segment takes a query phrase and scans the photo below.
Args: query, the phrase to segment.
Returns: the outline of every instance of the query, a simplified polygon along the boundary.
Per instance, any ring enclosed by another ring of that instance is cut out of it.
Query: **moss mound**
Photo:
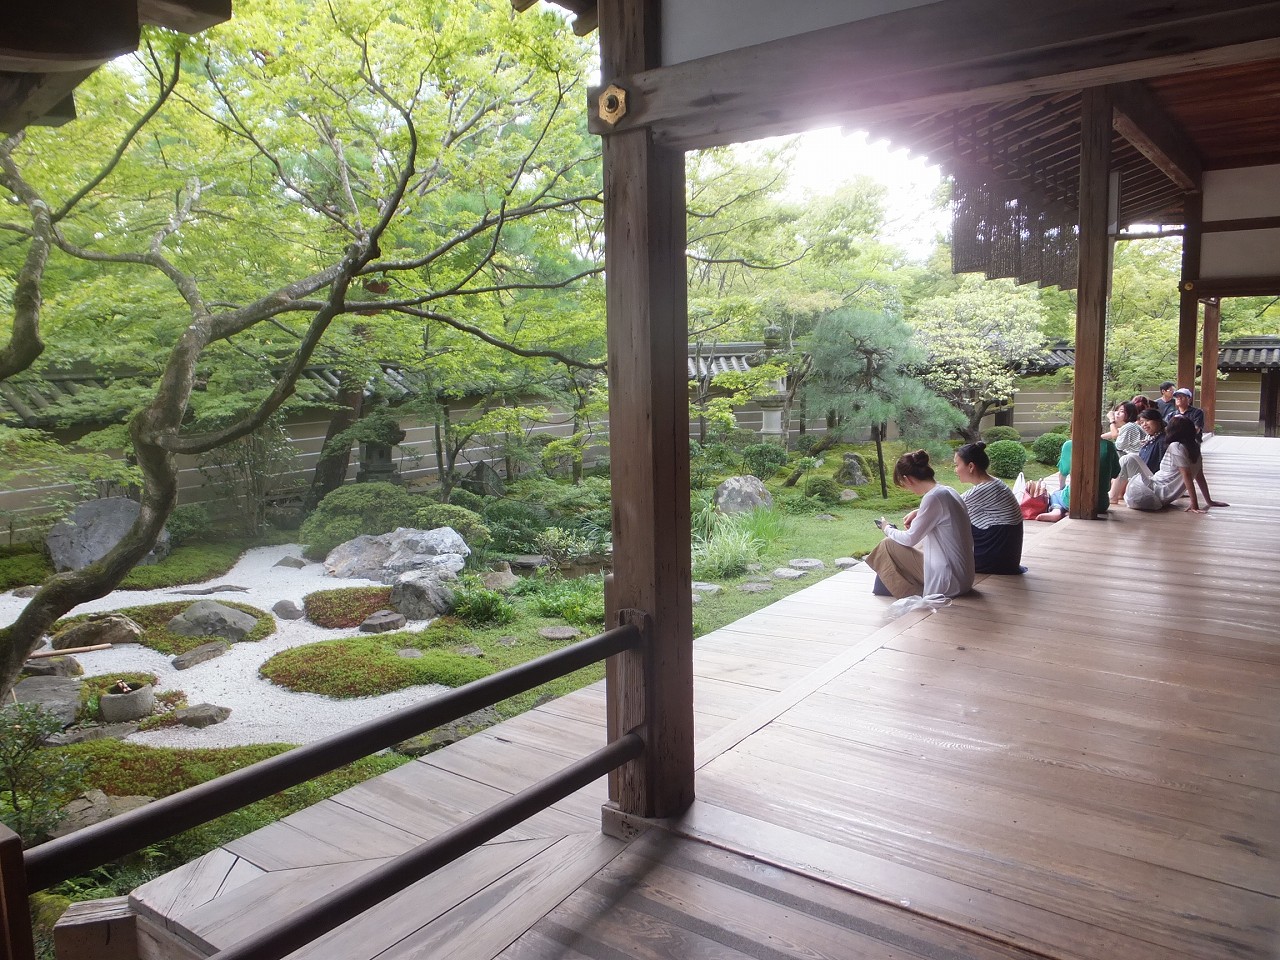
[[[454,687],[488,676],[494,669],[484,660],[440,648],[422,650],[420,657],[403,657],[398,650],[422,644],[421,635],[401,632],[376,636],[339,639],[289,649],[273,656],[260,669],[261,675],[278,685],[297,692],[311,692],[339,698],[378,695],[416,685],[437,684]]]

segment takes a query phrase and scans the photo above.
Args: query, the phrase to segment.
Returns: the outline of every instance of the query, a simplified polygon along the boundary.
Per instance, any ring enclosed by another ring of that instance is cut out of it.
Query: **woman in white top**
[[[878,522],[886,537],[866,558],[866,563],[878,574],[874,592],[899,598],[916,595],[943,595],[951,597],[970,592],[975,578],[974,546],[969,515],[962,499],[953,489],[937,484],[927,452],[920,450],[901,456],[894,467],[894,484],[922,497],[919,508],[905,516],[902,530],[891,524]]]
[[[1136,406],[1131,400],[1116,404],[1110,415],[1111,429],[1101,435],[1101,439],[1109,439],[1113,441],[1120,456],[1139,452],[1145,441],[1146,437],[1138,423],[1138,411]]]
[[[1224,507],[1229,505],[1212,499],[1203,472],[1203,463],[1194,424],[1186,417],[1174,416],[1165,428],[1167,446],[1158,470],[1154,474],[1138,455],[1131,454],[1121,458],[1121,472],[1117,485],[1126,505],[1134,510],[1159,511],[1185,494],[1191,499],[1187,512],[1205,513],[1210,506]],[[1197,484],[1204,495],[1204,508],[1200,506],[1196,490]]]

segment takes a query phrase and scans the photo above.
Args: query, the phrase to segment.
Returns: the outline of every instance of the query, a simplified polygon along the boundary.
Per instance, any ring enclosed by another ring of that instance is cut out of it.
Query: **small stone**
[[[479,646],[473,645],[463,645],[455,649],[459,655],[478,658],[486,656],[484,652]]]
[[[402,648],[397,651],[397,655],[406,659],[415,659],[423,657],[423,652],[415,648]]]
[[[83,676],[84,672],[83,666],[71,656],[61,656],[59,657],[46,657],[29,660],[23,665],[22,676],[71,677]]]
[[[16,588],[12,592],[13,596],[19,598],[30,598],[35,596],[41,588],[37,585],[29,585]]]
[[[837,569],[844,570],[850,569],[862,563],[859,559],[851,557],[841,557],[835,559],[834,564]]]
[[[510,564],[503,562],[496,566],[494,570],[484,573],[481,578],[484,585],[487,589],[498,591],[506,591],[520,582],[520,578],[511,572]]]
[[[715,596],[721,592],[722,587],[714,583],[696,581],[692,583],[692,591],[710,596]]]
[[[295,620],[302,619],[305,614],[303,609],[295,602],[291,600],[280,600],[272,608],[272,612],[279,618],[285,620]]]
[[[550,562],[549,558],[544,555],[523,555],[512,558],[509,565],[511,569],[534,569],[549,566]]]
[[[249,588],[230,584],[218,585],[205,588],[193,588],[169,591],[171,593],[181,595],[192,595],[196,596],[230,592],[240,592],[244,593],[248,592]]]
[[[746,571],[749,573],[758,573],[762,572],[764,568],[763,564],[754,562],[746,565]]]
[[[845,488],[847,489],[842,489],[839,495],[841,502],[851,502],[859,499],[859,494],[854,490]]]
[[[555,641],[565,641],[575,639],[581,636],[581,631],[576,628],[569,626],[552,626],[541,628],[537,633],[545,639]]]
[[[122,797],[108,796],[100,790],[92,789],[73,800],[64,809],[64,817],[50,834],[54,839],[59,838],[153,802],[151,797],[139,796]]]
[[[378,633],[403,629],[407,621],[403,615],[389,610],[381,610],[370,615],[359,625],[359,632]]]
[[[202,703],[195,705],[175,710],[172,715],[178,722],[186,726],[197,728],[202,728],[223,722],[231,716],[231,709],[224,706],[220,706],[207,703]]]
[[[837,516],[827,513],[822,513],[815,515],[814,519],[823,522],[830,522],[838,520]]]
[[[497,642],[500,646],[508,648],[516,646],[522,641],[519,637],[511,636],[505,636],[497,639]]]
[[[307,566],[307,561],[299,557],[289,556],[285,556],[276,562],[273,566],[300,569]]]
[[[772,589],[772,584],[768,583],[752,582],[745,582],[738,585],[738,589],[742,592],[752,594],[768,592]]]
[[[225,641],[220,640],[204,644],[173,658],[170,663],[176,670],[183,670],[188,669],[196,665],[221,656],[228,650],[230,645]]]
[[[60,746],[103,739],[118,739],[122,740],[138,731],[140,724],[134,721],[110,724],[94,724],[69,728],[65,731],[48,738],[45,745]]]
[[[789,561],[788,565],[792,570],[808,571],[825,569],[825,564],[822,560],[814,558],[797,558]]]
[[[803,577],[807,575],[807,571],[788,568],[778,568],[774,570],[772,575],[775,580],[795,580]]]
[[[692,593],[692,604],[696,605],[700,604],[703,598],[701,594],[696,593]]]

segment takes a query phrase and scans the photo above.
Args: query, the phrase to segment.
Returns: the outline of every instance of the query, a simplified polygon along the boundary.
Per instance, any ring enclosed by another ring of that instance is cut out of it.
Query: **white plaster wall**
[[[1202,241],[1200,279],[1280,276],[1280,228],[1203,234]]]
[[[1205,171],[1203,179],[1203,220],[1207,222],[1215,220],[1229,220],[1261,217],[1280,216],[1280,163],[1236,169]]]
[[[788,0],[782,4],[774,0],[667,0],[663,8],[663,63],[669,65],[760,43],[928,4],[935,0]]]

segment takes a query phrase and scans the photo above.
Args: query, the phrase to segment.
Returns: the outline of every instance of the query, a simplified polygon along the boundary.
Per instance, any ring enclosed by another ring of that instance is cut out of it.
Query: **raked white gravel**
[[[109,650],[75,655],[88,676],[125,671],[145,671],[158,676],[157,690],[182,689],[190,704],[211,703],[232,709],[227,721],[201,730],[178,726],[136,734],[128,740],[158,746],[185,747],[216,747],[275,742],[299,744],[318,740],[362,722],[420,702],[447,689],[436,685],[414,687],[382,696],[337,700],[313,694],[294,693],[275,686],[258,675],[259,666],[279,651],[325,639],[356,635],[356,629],[328,630],[305,621],[276,620],[277,630],[264,641],[236,643],[222,656],[179,672],[170,665],[171,658],[136,644],[121,645]],[[180,591],[222,584],[246,587],[246,592],[214,593],[207,598],[247,603],[268,613],[279,600],[292,600],[300,605],[306,593],[341,587],[380,585],[373,581],[327,577],[322,564],[312,563],[302,568],[274,566],[284,556],[300,556],[298,545],[257,548],[246,552],[229,573],[204,583],[146,591],[118,591],[74,609],[75,614],[112,610],[160,602],[207,599]],[[0,626],[13,622],[27,601],[8,593],[0,594]],[[423,629],[428,621],[409,622],[407,629]]]

